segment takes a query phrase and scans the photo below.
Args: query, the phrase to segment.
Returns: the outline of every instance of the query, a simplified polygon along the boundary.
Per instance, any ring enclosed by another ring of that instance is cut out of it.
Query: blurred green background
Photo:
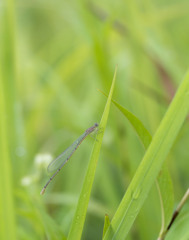
[[[106,99],[97,89],[108,93],[116,64],[119,64],[114,99],[136,115],[153,135],[188,67],[189,44],[189,4],[188,0],[161,1],[157,0],[129,1],[43,1],[3,0],[0,4],[0,87],[1,151],[0,156],[1,178],[0,193],[1,208],[9,208],[4,217],[1,211],[0,225],[9,231],[10,225],[14,230],[10,239],[62,239],[62,235],[67,236],[73,216],[87,166],[94,139],[88,137],[73,156],[71,160],[61,171],[49,186],[44,196],[40,196],[40,191],[49,178],[46,171],[48,163],[66,148],[89,127],[100,120]],[[126,120],[116,108],[112,106],[105,134],[82,239],[101,239],[105,213],[112,217],[144,154],[144,150],[134,131]],[[175,194],[175,204],[180,200],[188,185],[188,151],[187,146],[189,139],[188,121],[186,121],[172,149],[167,161],[173,181]],[[156,239],[160,230],[160,207],[157,190],[154,186],[127,239]]]

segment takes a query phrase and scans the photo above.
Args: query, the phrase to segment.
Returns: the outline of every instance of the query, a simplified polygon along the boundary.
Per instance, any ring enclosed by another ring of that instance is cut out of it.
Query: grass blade
[[[12,178],[11,163],[9,153],[9,146],[7,134],[6,114],[4,107],[5,107],[4,96],[2,89],[2,84],[0,78],[0,100],[1,104],[0,113],[0,167],[1,171],[0,178],[0,239],[16,239],[15,219],[13,201],[13,197]]]
[[[97,163],[100,152],[100,150],[105,129],[109,113],[112,95],[113,93],[115,82],[116,77],[117,67],[116,68],[111,87],[107,101],[101,120],[100,125],[99,123],[100,132],[97,136],[97,140],[94,145],[87,171],[82,188],[78,202],[76,210],[71,227],[68,237],[68,240],[76,240],[81,239],[82,232],[86,216],[87,209],[89,201],[91,191],[94,179]]]
[[[189,220],[189,212],[188,210],[180,216],[179,217],[175,222],[173,226],[170,230],[166,236],[165,240],[188,240],[189,238],[189,230],[188,226]]]
[[[165,232],[170,219],[171,219],[173,209],[174,201],[174,195],[172,182],[171,177],[167,168],[166,164],[163,164],[163,165],[156,181],[156,184],[160,200],[161,209],[162,217],[162,224],[160,234],[161,236]],[[149,132],[144,126],[142,122],[133,114],[114,100],[112,98],[112,101],[114,104],[123,114],[128,120],[135,130],[139,138],[143,144],[146,151],[151,142],[152,138],[152,137]],[[107,95],[101,91],[106,97]]]
[[[112,220],[111,224],[111,228],[109,227],[103,240],[116,239],[124,239],[127,235],[137,215],[145,200],[152,185],[155,180],[166,157],[181,127],[188,112],[189,106],[189,71],[185,77],[174,98],[155,135],[141,163],[138,168],[134,177],[116,212]]]
[[[107,230],[110,225],[110,222],[109,217],[106,213],[104,223],[103,233],[103,237],[104,237]]]
[[[0,239],[10,239],[12,240],[17,239],[16,232],[16,225],[14,207],[13,184],[12,163],[10,156],[13,151],[13,143],[15,139],[14,110],[15,105],[14,100],[15,69],[15,35],[14,33],[15,29],[14,6],[14,2],[11,0],[1,2],[0,27],[0,93],[0,158],[0,167],[1,171],[0,178]]]
[[[122,106],[119,103],[112,99],[112,101],[114,104],[123,114],[128,120],[135,130],[139,138],[143,144],[145,148],[146,149],[147,149],[151,142],[152,138],[149,132],[144,126],[142,122],[132,113]],[[99,90],[100,92],[106,96],[108,95],[106,94],[100,90]]]
[[[166,232],[167,228],[168,225],[171,219],[173,213],[174,201],[174,197],[172,180],[167,167],[164,163],[163,166],[160,171],[159,175],[158,175],[156,183],[160,199],[161,210],[162,214],[161,229],[159,235],[160,236],[161,236]]]

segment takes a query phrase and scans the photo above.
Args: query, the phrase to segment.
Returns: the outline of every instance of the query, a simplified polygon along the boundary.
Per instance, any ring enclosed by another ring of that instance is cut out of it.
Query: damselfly
[[[40,194],[43,195],[46,189],[49,184],[58,173],[61,169],[67,162],[71,157],[73,154],[77,149],[82,142],[89,134],[93,132],[97,129],[99,125],[96,122],[93,126],[89,128],[71,145],[62,153],[55,159],[51,162],[47,168],[48,173],[49,172],[53,172],[56,171],[48,181],[43,188]]]

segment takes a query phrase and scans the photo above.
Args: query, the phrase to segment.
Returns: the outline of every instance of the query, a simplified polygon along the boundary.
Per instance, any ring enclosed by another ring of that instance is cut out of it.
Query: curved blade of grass
[[[156,180],[156,185],[157,187],[160,200],[161,210],[162,219],[161,224],[162,224],[160,234],[164,233],[171,218],[173,210],[174,202],[174,195],[172,182],[171,177],[167,168],[166,164],[163,164],[163,165],[157,179]],[[137,133],[146,150],[150,144],[152,139],[152,137],[149,132],[144,126],[142,122],[133,114],[122,106],[112,99],[112,101],[116,106],[127,118]]]
[[[161,169],[157,178],[156,184],[158,191],[160,199],[161,208],[162,216],[161,225],[161,229],[159,235],[160,236],[161,236],[167,231],[167,227],[171,219],[173,213],[174,201],[174,196],[172,180],[167,167],[164,163]]]
[[[180,216],[179,217],[178,221],[177,219],[173,226],[170,230],[166,236],[165,240],[188,240],[189,238],[189,230],[188,226],[189,220],[189,211],[186,211],[185,213]]]
[[[81,239],[82,232],[86,216],[87,209],[89,201],[91,191],[94,179],[97,163],[99,156],[103,137],[109,113],[112,95],[113,93],[116,77],[117,67],[116,67],[111,87],[107,101],[99,126],[100,130],[97,136],[97,141],[95,141],[91,156],[88,167],[87,171],[79,198],[72,224],[70,230],[68,237],[68,240],[76,240]]]
[[[133,114],[129,111],[114,100],[112,98],[112,101],[115,105],[123,114],[129,121],[131,125],[132,125],[136,132],[137,132],[138,136],[143,144],[145,148],[146,149],[147,149],[151,142],[152,138],[149,132],[144,126],[142,122]],[[108,95],[106,94],[100,90],[98,90],[102,93],[106,96]]]
[[[109,217],[106,213],[104,223],[103,234],[103,238],[107,230],[110,225],[110,222]]]
[[[173,210],[174,200],[174,195],[172,182],[171,177],[168,170],[166,165],[164,163],[163,165],[156,181],[156,184],[160,200],[162,219],[161,223],[162,223],[160,234],[163,234],[171,218]],[[142,122],[133,114],[114,100],[112,98],[112,101],[115,105],[123,114],[129,121],[135,130],[139,138],[143,144],[146,150],[150,144],[152,139],[152,137],[149,132],[144,126]],[[101,91],[106,97],[107,95]]]
[[[161,223],[162,223],[160,234],[161,234],[165,231],[168,224],[171,218],[173,210],[174,202],[174,195],[172,182],[171,177],[167,168],[166,164],[163,164],[163,165],[156,181],[156,185],[157,187],[160,200],[161,210],[162,219]],[[116,106],[127,118],[137,133],[146,150],[150,144],[152,139],[152,137],[149,132],[144,126],[142,122],[133,114],[122,106],[112,99],[112,101]]]
[[[149,192],[152,185],[155,180],[166,157],[181,127],[188,112],[189,108],[189,73],[188,71],[172,102],[157,131],[142,161],[137,170],[135,175],[124,196],[113,218],[110,226],[107,231],[105,235],[104,240],[114,239],[125,239],[133,223]]]

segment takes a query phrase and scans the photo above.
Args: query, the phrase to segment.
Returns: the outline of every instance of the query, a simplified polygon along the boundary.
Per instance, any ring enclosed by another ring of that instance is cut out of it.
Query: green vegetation
[[[21,1],[3,0],[0,5],[0,221],[0,239],[7,240],[43,239],[94,240],[98,239],[131,240],[145,239],[172,240],[187,240],[189,236],[188,178],[189,168],[188,156],[189,126],[188,114],[189,108],[188,35],[189,5],[188,1],[85,1],[81,2],[71,1]],[[63,151],[88,128],[99,122],[99,129],[94,138],[87,137],[65,166],[49,185],[45,194],[41,197],[40,192],[49,177],[46,171],[49,162]]]

